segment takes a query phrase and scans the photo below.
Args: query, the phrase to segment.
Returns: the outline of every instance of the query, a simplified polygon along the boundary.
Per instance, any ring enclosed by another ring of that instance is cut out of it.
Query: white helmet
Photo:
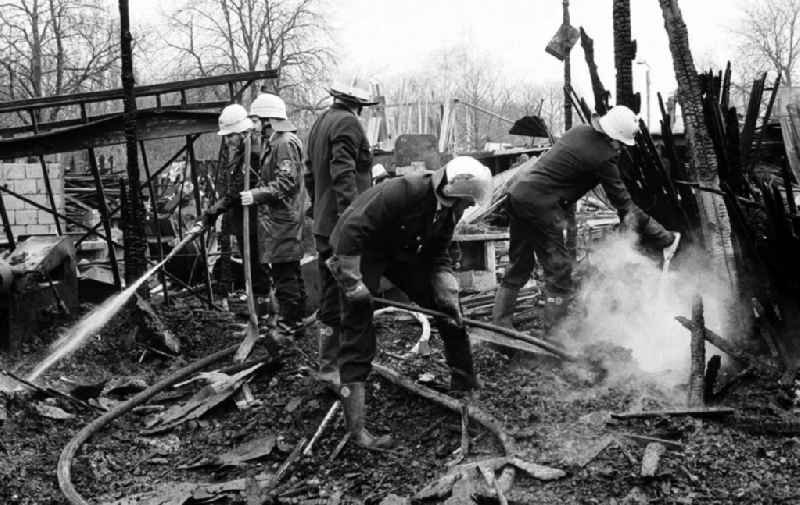
[[[635,136],[639,129],[638,119],[632,110],[625,106],[617,105],[608,110],[605,115],[599,118],[598,122],[604,133],[609,137],[619,141],[626,145],[631,146],[635,145]]]
[[[446,177],[445,185],[441,188],[441,193],[444,197],[451,198],[467,199],[476,205],[486,207],[490,203],[493,187],[492,174],[487,167],[472,157],[466,156],[461,156],[453,159],[443,167],[434,172],[434,185],[438,188],[442,181]]]
[[[370,83],[358,76],[353,76],[355,77],[335,80],[328,91],[333,97],[356,103],[363,106],[375,105],[378,103],[372,95]]]
[[[242,133],[255,127],[248,115],[246,110],[242,105],[236,104],[232,104],[225,107],[222,111],[218,120],[219,128],[218,135],[223,136],[235,133]]]
[[[287,119],[286,105],[282,99],[275,95],[267,93],[262,93],[255,98],[251,104],[250,109],[250,115],[262,118],[270,118]]]

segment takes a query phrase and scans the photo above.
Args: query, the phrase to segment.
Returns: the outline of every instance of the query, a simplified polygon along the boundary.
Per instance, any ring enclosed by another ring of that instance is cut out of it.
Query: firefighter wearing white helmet
[[[544,270],[544,291],[546,298],[544,321],[546,329],[554,329],[567,310],[567,303],[573,293],[572,274],[572,258],[565,243],[564,232],[572,206],[589,191],[599,184],[603,187],[609,200],[629,227],[640,235],[647,244],[662,249],[664,258],[669,259],[676,253],[681,234],[669,231],[635,205],[621,178],[617,163],[623,145],[634,145],[638,124],[635,114],[625,106],[615,106],[602,117],[593,116],[591,125],[579,125],[566,132],[547,153],[527,169],[518,173],[508,192],[506,208],[510,221],[509,265],[495,299],[493,319],[496,324],[510,327],[518,292],[528,281],[535,266],[534,251]]]
[[[491,175],[488,169],[472,158],[459,156],[437,171],[391,178],[365,191],[342,214],[331,236],[333,255],[326,263],[343,292],[341,347],[337,359],[342,386],[341,394],[351,439],[369,449],[384,448],[392,443],[389,438],[375,436],[365,429],[365,384],[376,350],[376,341],[372,321],[373,313],[372,294],[377,293],[382,275],[420,306],[436,309],[449,315],[434,321],[443,340],[445,357],[451,371],[451,389],[456,390],[471,390],[478,387],[468,338],[462,323],[458,283],[453,273],[449,249],[456,224],[465,208],[476,203],[483,203],[491,192]]]
[[[373,165],[372,151],[364,129],[358,117],[363,106],[373,104],[368,84],[358,78],[334,81],[329,90],[335,102],[317,119],[309,133],[305,178],[306,187],[311,198],[312,230],[319,259],[320,291],[320,300],[318,312],[319,379],[335,386],[339,381],[336,360],[339,350],[340,318],[341,311],[338,286],[323,262],[332,255],[332,250],[329,241],[332,231],[339,217],[358,194],[372,186],[371,169]]]
[[[240,251],[243,247],[243,216],[245,208],[242,204],[240,194],[244,187],[245,170],[250,175],[250,187],[260,186],[258,153],[251,151],[249,160],[245,160],[246,144],[252,141],[251,136],[254,125],[244,107],[238,104],[230,104],[223,109],[218,120],[219,126],[218,135],[223,136],[226,146],[223,151],[216,175],[218,198],[215,204],[205,211],[202,218],[205,226],[212,227],[220,215],[224,215],[223,228],[236,236]],[[258,300],[259,311],[263,314],[267,309],[271,283],[269,273],[260,261],[260,254],[255,253],[251,255],[251,268],[253,276],[253,290]],[[260,244],[259,226],[250,226],[251,244]],[[250,207],[250,223],[257,223],[257,213],[255,207]],[[220,289],[225,290],[224,285]]]
[[[300,266],[303,250],[301,242],[305,191],[302,172],[303,146],[301,139],[295,134],[297,128],[287,119],[286,106],[281,97],[263,92],[250,105],[250,116],[259,124],[261,135],[260,177],[261,184],[240,193],[242,206],[253,206],[257,209],[258,219],[259,258],[263,269],[271,275],[282,321],[296,338],[303,334],[303,319],[305,315],[306,296]]]

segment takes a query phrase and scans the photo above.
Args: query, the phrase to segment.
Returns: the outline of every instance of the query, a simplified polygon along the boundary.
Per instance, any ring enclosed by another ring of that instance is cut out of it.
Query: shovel
[[[242,253],[248,312],[248,322],[245,332],[245,336],[234,356],[234,362],[242,362],[248,357],[259,337],[258,321],[252,281],[251,259],[250,222],[250,209],[247,205],[243,210],[243,249]],[[243,191],[250,191],[250,163],[252,148],[250,134],[244,136],[244,156],[242,169],[244,174]]]

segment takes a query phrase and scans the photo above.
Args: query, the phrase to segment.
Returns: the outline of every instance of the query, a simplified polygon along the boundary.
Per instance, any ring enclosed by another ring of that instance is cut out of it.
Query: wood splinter
[[[339,408],[341,407],[341,402],[337,399],[333,404],[321,422],[318,428],[303,451],[303,456],[309,456],[312,454],[314,445],[321,437],[325,430],[335,418]]]

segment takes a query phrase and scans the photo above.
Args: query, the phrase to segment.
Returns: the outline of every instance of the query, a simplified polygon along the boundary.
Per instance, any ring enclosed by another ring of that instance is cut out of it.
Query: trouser
[[[376,338],[373,323],[373,303],[350,303],[342,298],[341,345],[338,361],[342,383],[365,381],[371,369],[371,365],[376,353]],[[432,273],[431,266],[394,262],[362,256],[361,269],[363,280],[372,293],[377,293],[382,275],[406,293],[410,299],[423,307],[439,309],[436,305],[431,284]],[[446,359],[456,375],[473,376],[473,366],[469,340],[465,329],[454,325],[448,318],[435,318],[434,323],[443,340]]]
[[[564,234],[569,222],[569,208],[556,203],[548,207],[531,207],[510,199],[508,206],[510,239],[509,250],[509,265],[502,283],[505,287],[519,289],[528,281],[535,266],[534,251],[542,265],[545,279],[545,295],[549,298],[557,298],[568,297],[572,290],[572,274],[573,260]],[[661,248],[670,245],[674,239],[674,234],[666,229],[654,219],[634,205],[625,216],[624,222],[646,240]]]
[[[255,207],[251,206],[250,215],[250,260],[253,289],[254,295],[258,297],[269,297],[272,285],[269,265],[260,263],[260,257],[258,246],[257,225],[258,227],[257,215]],[[234,223],[233,229],[242,258],[244,261],[244,240],[243,229],[241,221],[242,214],[239,211],[234,214],[234,219],[238,219],[239,223]]]
[[[320,372],[328,374],[332,373],[338,369],[337,361],[340,350],[340,331],[341,309],[338,284],[327,267],[325,261],[332,256],[332,250],[327,237],[315,235],[315,243],[318,254],[318,268],[320,280],[320,298],[317,319],[322,324],[318,339]]]
[[[509,247],[509,265],[502,282],[502,286],[512,289],[521,289],[530,279],[538,257],[544,271],[545,293],[547,297],[565,297],[572,291],[572,270],[573,262],[564,235],[568,223],[566,210],[558,206],[540,209],[535,213],[510,199],[508,207],[510,240]]]
[[[299,261],[290,261],[288,262],[278,262],[272,263],[271,267],[272,279],[275,286],[276,294],[280,309],[280,316],[288,323],[292,324],[301,322],[305,314],[306,294]]]

